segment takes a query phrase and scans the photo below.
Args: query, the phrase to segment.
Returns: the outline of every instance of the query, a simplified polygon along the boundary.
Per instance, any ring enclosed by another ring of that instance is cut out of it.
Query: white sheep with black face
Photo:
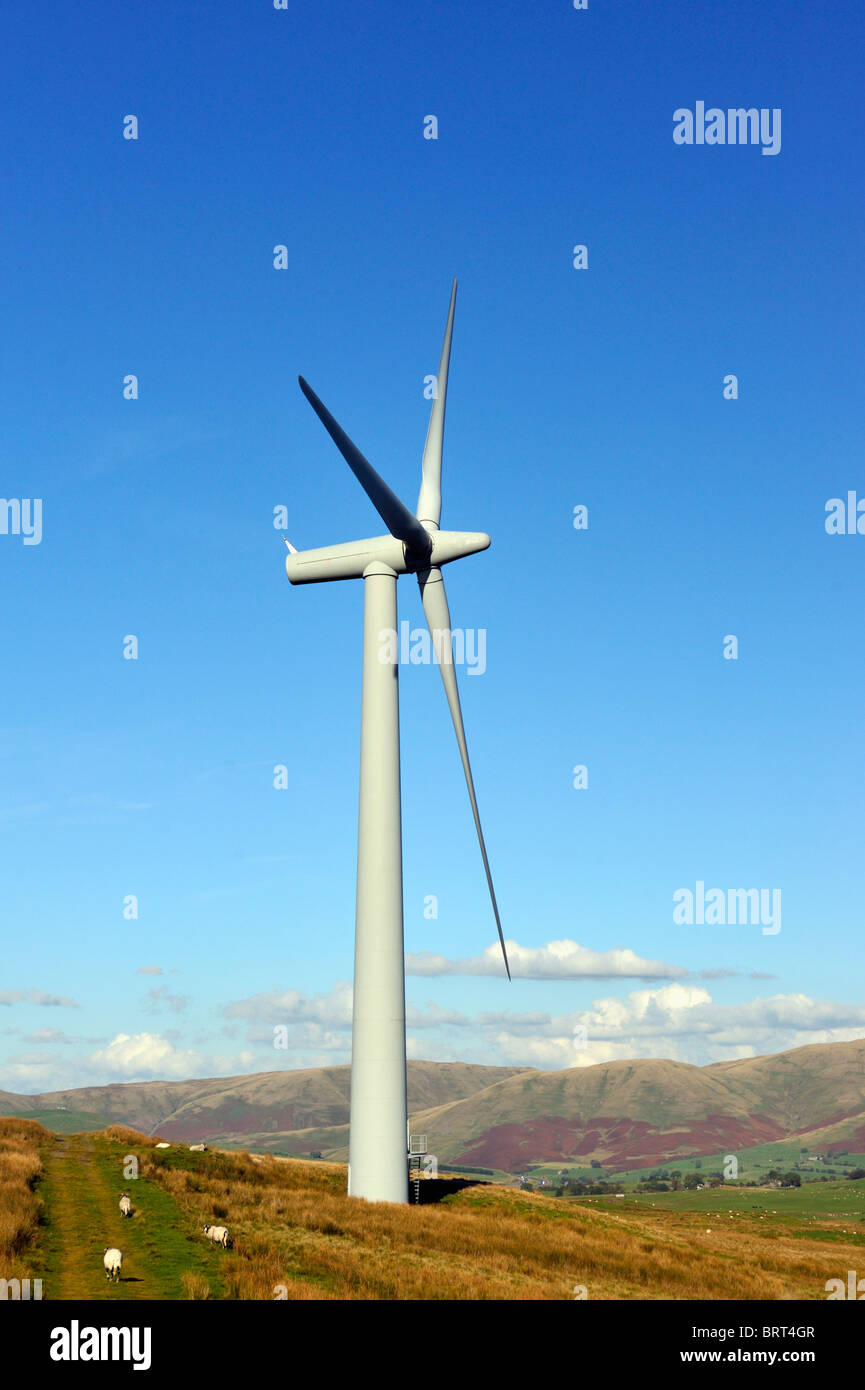
[[[121,1215],[123,1217],[131,1217],[132,1213],[132,1205],[128,1193],[124,1192],[121,1196],[119,1204]]]
[[[104,1251],[103,1262],[108,1280],[116,1283],[119,1279],[123,1257],[121,1251],[115,1247],[106,1247]]]
[[[205,1224],[204,1228],[204,1233],[213,1243],[217,1243],[228,1249],[229,1237],[228,1229],[223,1226],[217,1226]]]

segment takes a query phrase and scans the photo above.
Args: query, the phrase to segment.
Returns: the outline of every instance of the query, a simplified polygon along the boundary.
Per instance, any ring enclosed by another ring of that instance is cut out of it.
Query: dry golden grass
[[[807,1238],[789,1225],[757,1230],[748,1216],[737,1216],[707,1233],[705,1213],[663,1211],[632,1205],[617,1211],[491,1186],[468,1188],[443,1203],[419,1208],[361,1202],[346,1198],[342,1166],[211,1152],[189,1172],[166,1161],[145,1160],[145,1174],[163,1186],[183,1209],[200,1221],[224,1220],[230,1231],[233,1249],[220,1256],[229,1299],[433,1299],[508,1300],[573,1299],[576,1285],[585,1286],[589,1299],[748,1299],[825,1298],[825,1282],[854,1267],[860,1237],[843,1238],[830,1222],[819,1236],[810,1226]]]
[[[43,1169],[39,1149],[40,1143],[48,1137],[42,1126],[28,1119],[9,1118],[0,1120],[0,1278],[11,1278],[22,1274],[21,1256],[31,1247],[38,1229],[41,1205],[33,1189]]]
[[[210,1299],[211,1293],[210,1284],[203,1276],[186,1271],[182,1276],[182,1284],[185,1299],[201,1301]]]
[[[112,1124],[106,1128],[104,1132],[107,1138],[124,1144],[153,1147],[157,1141],[154,1137],[148,1136],[136,1129],[118,1124]]]

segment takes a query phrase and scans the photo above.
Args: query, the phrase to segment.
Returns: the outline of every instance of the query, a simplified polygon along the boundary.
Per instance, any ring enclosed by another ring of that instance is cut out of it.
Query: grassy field
[[[824,1299],[826,1281],[865,1267],[864,1186],[856,1183],[819,1184],[796,1192],[738,1189],[743,1205],[734,1204],[731,1190],[644,1195],[641,1199],[565,1199],[494,1185],[469,1187],[434,1206],[371,1205],[346,1198],[343,1165],[223,1152],[192,1153],[180,1145],[156,1151],[153,1140],[113,1126],[103,1133],[52,1134],[25,1120],[0,1120],[0,1268],[7,1277],[41,1277],[44,1299],[255,1299],[570,1300],[583,1288],[588,1299]],[[125,1253],[121,1281],[109,1286],[102,1267],[102,1248],[113,1243]],[[226,1251],[208,1244],[201,1229],[205,1221],[228,1225],[233,1247]],[[122,1219],[117,1204],[122,1189],[129,1190],[136,1214]],[[139,1160],[139,1179],[123,1179],[123,1163],[133,1153]]]
[[[825,1177],[829,1179],[842,1179],[849,1170],[865,1166],[865,1154],[846,1154],[812,1162],[808,1152],[803,1152],[796,1141],[778,1141],[736,1152],[740,1180],[764,1182],[768,1172],[775,1168],[786,1172],[798,1167],[803,1184]],[[548,1184],[558,1182],[557,1174],[564,1168],[568,1175],[585,1182],[609,1181],[627,1188],[646,1181],[653,1172],[675,1170],[683,1174],[695,1171],[704,1174],[723,1170],[727,1153],[718,1153],[692,1158],[673,1159],[648,1167],[624,1170],[607,1167],[593,1169],[588,1165],[558,1162],[533,1165],[526,1175],[534,1184],[545,1178]]]
[[[172,1198],[156,1184],[123,1178],[123,1159],[137,1148],[119,1129],[105,1133],[55,1137],[43,1146],[44,1177],[37,1186],[44,1208],[45,1227],[36,1260],[37,1272],[43,1279],[44,1297],[63,1299],[106,1298],[106,1279],[102,1263],[104,1246],[117,1246],[123,1253],[122,1277],[109,1296],[122,1299],[182,1299],[191,1279],[209,1296],[219,1297],[222,1291],[222,1274],[217,1253],[185,1219]],[[135,1215],[123,1219],[117,1203],[123,1190],[130,1192]]]
[[[109,1118],[88,1112],[56,1108],[52,1109],[27,1111],[26,1118],[36,1122],[50,1131],[67,1134],[102,1130],[111,1124]]]
[[[684,1211],[751,1213],[761,1217],[776,1215],[782,1220],[831,1219],[846,1222],[855,1233],[857,1222],[861,1227],[859,1238],[865,1240],[865,1179],[854,1182],[805,1183],[801,1188],[774,1189],[738,1187],[728,1184],[721,1188],[676,1192],[631,1194],[628,1199],[640,1205],[650,1204],[661,1210]]]

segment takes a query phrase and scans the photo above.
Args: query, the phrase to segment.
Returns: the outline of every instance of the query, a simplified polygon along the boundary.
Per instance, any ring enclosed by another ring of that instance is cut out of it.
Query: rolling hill
[[[102,1115],[108,1123],[125,1123],[148,1134],[157,1131],[165,1138],[191,1141],[221,1137],[243,1138],[261,1132],[269,1138],[312,1129],[325,1131],[348,1124],[351,1068],[342,1066],[177,1082],[158,1081],[108,1085],[23,1095],[0,1091],[0,1115],[28,1115],[65,1109]],[[522,1069],[415,1061],[408,1063],[408,1099],[411,1113],[465,1098],[505,1078],[515,1075]]]
[[[786,1053],[698,1067],[662,1060],[621,1061],[561,1072],[532,1072],[507,1078],[478,1094],[471,1102],[457,1101],[429,1110],[414,1121],[435,1136],[440,1159],[513,1170],[529,1162],[596,1158],[616,1169],[635,1168],[673,1159],[745,1148],[791,1137],[841,1126],[829,1139],[827,1147],[865,1147],[865,1039],[849,1043],[813,1045]]]
[[[428,1134],[430,1148],[441,1161],[513,1171],[530,1163],[598,1160],[615,1169],[634,1168],[798,1137],[812,1149],[865,1151],[865,1039],[845,1043],[817,1044],[782,1053],[698,1067],[667,1060],[617,1061],[557,1072],[418,1061],[408,1063],[409,1107],[414,1131]],[[346,1158],[350,1068],[344,1066],[191,1081],[118,1084],[23,1096],[0,1091],[0,1113],[11,1115],[44,1114],[60,1107],[101,1116],[171,1140],[251,1146],[299,1156],[319,1149],[326,1157]]]

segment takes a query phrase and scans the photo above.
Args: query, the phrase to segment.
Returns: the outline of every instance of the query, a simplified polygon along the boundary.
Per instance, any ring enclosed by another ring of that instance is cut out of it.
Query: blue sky
[[[827,535],[827,499],[865,493],[862,449],[861,15],[802,3],[503,3],[488,7],[253,3],[212,9],[96,0],[82,12],[53,2],[8,16],[3,24],[3,332],[0,336],[0,495],[43,500],[40,544],[0,533],[4,674],[0,692],[0,1087],[13,1090],[338,1063],[349,1059],[360,694],[361,584],[289,588],[273,508],[287,507],[291,541],[303,548],[380,532],[380,521],[296,386],[300,371],[395,490],[413,507],[451,280],[460,278],[445,434],[443,526],[489,531],[493,547],[446,572],[454,626],[486,631],[486,671],[458,676],[481,813],[516,979],[509,986],[494,960],[495,929],[439,673],[422,665],[401,670],[405,901],[410,1056],[560,1067],[641,1055],[703,1062],[865,1034],[861,974],[864,535]],[[673,112],[697,105],[782,111],[782,147],[675,145]],[[781,890],[782,927],[674,923],[673,894],[709,887]],[[422,624],[416,585],[400,583],[400,618]],[[273,1050],[278,1024],[289,1027],[289,1049]],[[126,115],[138,117],[138,140],[122,138]],[[139,638],[138,660],[123,659],[126,635]],[[123,399],[126,375],[138,377],[139,399]]]

